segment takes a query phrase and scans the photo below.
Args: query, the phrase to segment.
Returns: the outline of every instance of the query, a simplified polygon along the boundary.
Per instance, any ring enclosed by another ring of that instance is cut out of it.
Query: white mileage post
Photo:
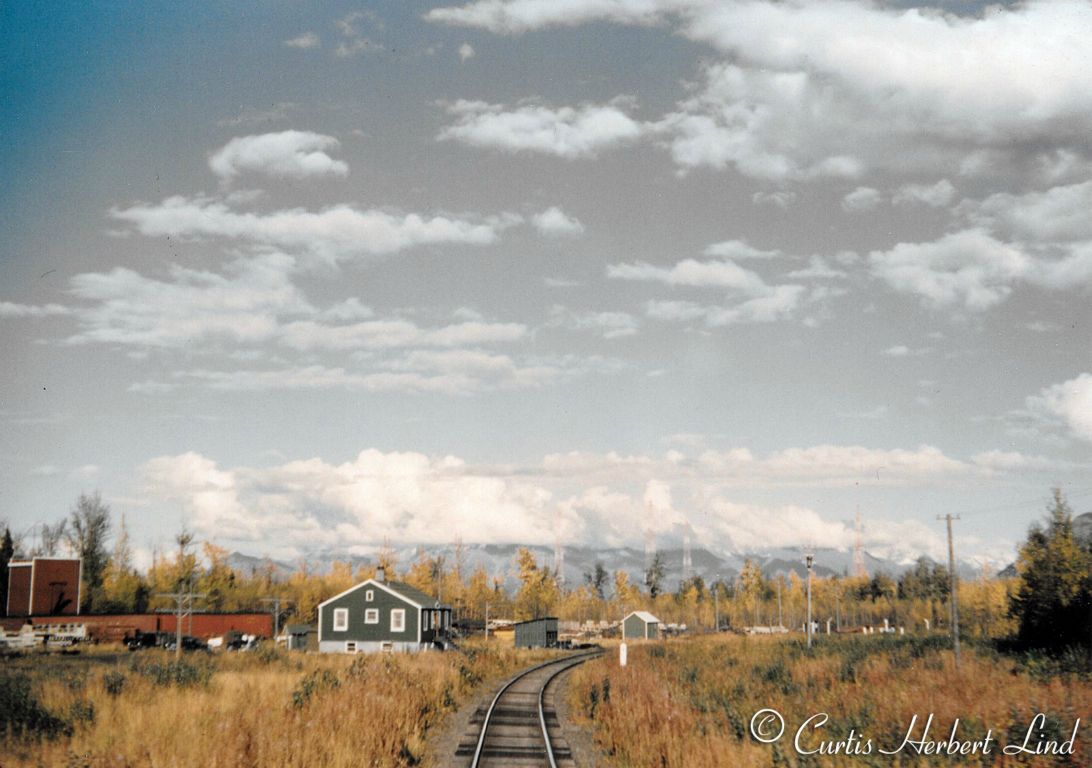
[[[619,662],[621,667],[627,666],[627,644],[623,642],[619,647]]]

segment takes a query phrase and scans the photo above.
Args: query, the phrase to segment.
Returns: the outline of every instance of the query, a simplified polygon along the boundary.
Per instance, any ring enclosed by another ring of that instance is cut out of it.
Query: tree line
[[[668,588],[662,554],[654,553],[639,583],[624,570],[610,572],[598,561],[577,584],[566,584],[528,548],[519,548],[511,566],[516,589],[508,590],[506,575],[490,574],[483,565],[470,566],[467,549],[458,541],[451,556],[431,555],[422,548],[411,562],[399,563],[393,549],[385,543],[371,564],[356,566],[340,560],[321,573],[302,560],[287,574],[268,559],[247,571],[231,567],[228,551],[209,541],[198,545],[185,529],[174,538],[178,550],[158,554],[144,573],[134,566],[129,535],[122,517],[115,528],[109,508],[98,493],[81,495],[66,518],[39,527],[38,546],[26,553],[6,525],[0,540],[0,610],[6,605],[7,563],[16,556],[61,554],[62,548],[83,559],[83,612],[145,612],[170,607],[169,594],[186,590],[203,596],[198,604],[208,611],[265,611],[276,600],[288,621],[315,622],[318,603],[383,570],[388,578],[401,580],[453,606],[457,620],[481,622],[486,616],[518,620],[549,615],[580,622],[614,622],[633,609],[650,610],[663,621],[698,629],[767,626],[802,627],[806,613],[807,581],[795,572],[768,574],[755,561],[746,561],[737,577],[709,582],[697,575]],[[961,625],[965,634],[984,638],[1011,637],[1028,647],[1061,647],[1077,644],[1092,646],[1092,543],[1076,536],[1071,509],[1061,491],[1055,491],[1044,520],[1032,526],[1016,560],[1016,576],[1003,577],[986,571],[958,583]],[[947,630],[952,582],[947,568],[924,558],[898,577],[888,575],[812,577],[812,614],[823,632],[828,622],[833,631],[886,624],[911,630]]]

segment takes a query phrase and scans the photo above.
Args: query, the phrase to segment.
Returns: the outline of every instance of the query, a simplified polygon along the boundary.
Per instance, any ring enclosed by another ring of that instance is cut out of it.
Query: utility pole
[[[782,584],[783,578],[781,574],[779,574],[777,584],[778,614],[778,627],[784,627],[782,613]]]
[[[814,555],[811,553],[806,554],[807,578],[807,648],[810,650],[812,646],[812,572]]]
[[[719,633],[719,602],[718,598],[719,586],[719,574],[716,573],[713,587],[715,618],[715,624],[714,629],[715,633]]]
[[[489,604],[487,601],[485,604],[485,619],[484,626],[485,638],[487,642],[489,638]]]
[[[947,527],[950,580],[950,619],[956,668],[960,666],[960,647],[959,628],[958,595],[957,591],[958,585],[955,562],[952,524],[952,520],[960,520],[959,516],[948,514],[942,517],[938,515],[937,520],[945,520]]]
[[[273,618],[274,624],[273,637],[274,643],[279,635],[279,621],[281,610],[282,598],[278,597],[261,598],[261,602],[267,604],[272,604]],[[290,600],[283,600],[286,606],[293,602]]]

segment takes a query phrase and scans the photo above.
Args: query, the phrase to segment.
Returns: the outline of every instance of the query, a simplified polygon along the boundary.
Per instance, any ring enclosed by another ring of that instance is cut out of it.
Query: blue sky
[[[812,545],[850,547],[856,507],[866,518],[866,547],[894,557],[944,553],[938,514],[961,511],[960,550],[1004,562],[1058,484],[1082,511],[1091,504],[1092,372],[1090,349],[1092,89],[1083,54],[1092,15],[1084,3],[936,7],[858,2],[702,2],[698,0],[485,0],[456,7],[425,3],[204,5],[199,13],[169,4],[84,4],[41,15],[10,3],[0,11],[0,174],[0,517],[33,540],[34,525],[62,517],[78,493],[97,488],[127,521],[144,556],[184,524],[228,547],[291,558],[319,550],[369,553],[385,539],[410,545],[468,541],[642,546],[647,528],[666,546],[689,524],[702,544],[718,551]]]

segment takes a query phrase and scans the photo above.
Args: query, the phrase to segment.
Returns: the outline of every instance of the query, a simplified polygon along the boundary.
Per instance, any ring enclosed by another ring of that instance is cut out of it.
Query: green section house
[[[440,647],[449,635],[451,626],[451,609],[423,592],[407,584],[376,579],[368,579],[318,605],[318,650],[325,653],[411,652]]]
[[[660,620],[646,611],[634,611],[625,617],[622,624],[622,639],[655,639],[659,637]]]

